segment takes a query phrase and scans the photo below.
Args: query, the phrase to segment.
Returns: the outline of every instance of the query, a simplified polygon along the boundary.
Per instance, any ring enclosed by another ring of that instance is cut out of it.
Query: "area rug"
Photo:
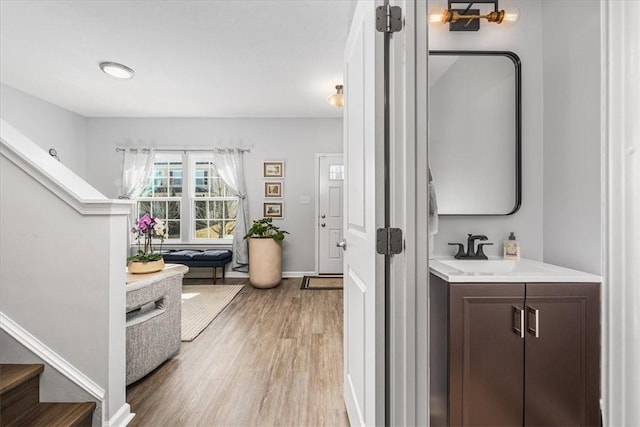
[[[242,289],[244,285],[182,285],[182,291],[181,340],[189,342],[194,340],[225,308],[235,297]]]
[[[343,275],[323,275],[321,276],[304,276],[301,285],[301,289],[314,289],[322,290],[339,289],[343,289]]]

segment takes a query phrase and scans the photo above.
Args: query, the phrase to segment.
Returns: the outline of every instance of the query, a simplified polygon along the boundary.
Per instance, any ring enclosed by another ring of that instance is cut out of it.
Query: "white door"
[[[318,264],[318,273],[323,274],[340,274],[343,270],[343,260],[342,251],[336,244],[342,240],[343,218],[343,194],[344,168],[342,155],[321,155],[318,159]]]
[[[364,426],[383,425],[385,421],[385,341],[384,256],[376,254],[376,228],[384,226],[384,182],[383,159],[384,130],[383,125],[384,112],[383,47],[384,35],[375,30],[375,9],[379,2],[358,2],[356,7],[345,50],[344,154],[345,166],[344,199],[344,241],[345,245],[343,269],[344,281],[344,398],[351,426]]]

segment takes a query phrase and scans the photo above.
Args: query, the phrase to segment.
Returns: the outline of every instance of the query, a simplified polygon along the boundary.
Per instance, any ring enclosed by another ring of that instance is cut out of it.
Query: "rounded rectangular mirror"
[[[521,79],[520,61],[517,55],[511,52],[466,51],[429,51],[429,156],[430,166],[437,194],[438,210],[439,215],[511,215],[519,209],[521,202]]]

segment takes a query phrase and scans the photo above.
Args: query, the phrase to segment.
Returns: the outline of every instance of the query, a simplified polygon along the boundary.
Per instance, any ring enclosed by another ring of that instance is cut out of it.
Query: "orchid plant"
[[[146,213],[137,220],[135,225],[131,228],[131,232],[133,233],[138,244],[138,249],[137,254],[128,258],[127,262],[135,261],[145,263],[162,259],[161,250],[162,252],[162,243],[166,237],[167,233],[165,223],[160,219],[151,217],[148,213]],[[154,242],[154,238],[160,239],[160,246],[159,251],[155,251]]]

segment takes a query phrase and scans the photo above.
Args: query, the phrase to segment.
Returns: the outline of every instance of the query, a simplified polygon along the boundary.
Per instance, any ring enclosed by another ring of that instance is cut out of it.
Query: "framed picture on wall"
[[[263,216],[267,218],[281,219],[284,215],[283,208],[283,202],[263,202]]]
[[[263,164],[263,178],[284,178],[284,161],[264,161]]]
[[[280,180],[279,182],[264,182],[264,198],[283,198],[283,184]]]

